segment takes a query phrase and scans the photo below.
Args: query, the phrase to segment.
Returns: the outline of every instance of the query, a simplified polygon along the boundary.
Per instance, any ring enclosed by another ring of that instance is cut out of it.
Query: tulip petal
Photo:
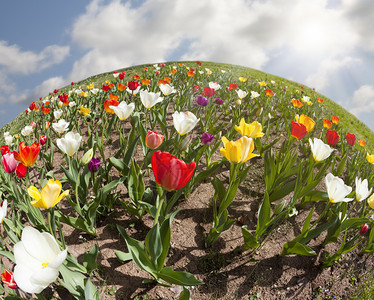
[[[34,273],[32,269],[30,269],[25,265],[21,264],[17,264],[14,269],[14,279],[17,284],[18,287],[25,292],[30,293],[40,293],[46,286],[40,284],[31,280],[33,276]]]

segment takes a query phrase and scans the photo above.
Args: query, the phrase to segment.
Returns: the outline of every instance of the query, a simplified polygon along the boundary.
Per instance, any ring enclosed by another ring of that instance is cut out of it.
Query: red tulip
[[[5,270],[3,271],[5,272],[1,273],[1,278],[4,284],[5,283],[9,288],[13,289],[17,289],[17,285],[15,281],[14,282],[14,277],[13,272]]]
[[[326,132],[326,136],[327,142],[329,145],[335,147],[338,142],[340,137],[338,133],[334,130],[329,130]]]
[[[140,85],[139,82],[134,80],[135,81],[129,81],[127,84],[128,88],[132,91],[136,90]]]
[[[340,120],[337,116],[333,116],[331,117],[332,123],[333,123],[337,125],[337,123],[338,125]]]
[[[266,95],[269,97],[273,97],[274,96],[274,92],[272,90],[268,89],[266,91]]]
[[[18,178],[22,178],[26,176],[27,171],[27,167],[26,167],[21,163],[19,163],[16,169],[16,174]]]
[[[40,140],[39,141],[41,145],[44,145],[47,141],[47,137],[45,135],[41,135],[43,136],[40,136]]]
[[[145,139],[145,143],[147,147],[151,149],[155,149],[159,147],[162,143],[164,139],[164,136],[154,131],[148,131],[148,132]]]
[[[196,63],[200,66],[203,64],[199,61],[196,61]]]
[[[181,189],[189,182],[193,174],[196,167],[196,163],[194,161],[188,164],[182,160],[175,157],[167,152],[162,152],[159,150],[153,154],[151,161],[152,168],[155,178],[156,182],[168,191]]]
[[[23,141],[19,145],[19,152],[14,152],[15,154],[15,158],[22,163],[25,167],[29,167],[34,165],[40,151],[40,147],[39,143],[33,143],[33,144],[29,146],[25,146]]]
[[[294,121],[292,121],[291,135],[297,139],[300,140],[307,134],[307,130],[305,125],[298,123]]]
[[[361,227],[360,231],[360,235],[365,235],[369,228],[369,225],[367,224],[365,224]]]
[[[2,145],[1,148],[1,155],[3,155],[9,152],[10,152],[10,147],[7,145]]]
[[[5,171],[8,173],[13,173],[16,169],[17,165],[17,161],[14,157],[14,152],[8,152],[2,156],[1,161]]]
[[[354,145],[356,140],[356,136],[354,134],[348,133],[347,134],[346,139],[348,144],[352,146]]]
[[[201,94],[204,96],[209,97],[213,96],[216,92],[215,90],[209,87],[205,87],[204,90],[205,91]]]

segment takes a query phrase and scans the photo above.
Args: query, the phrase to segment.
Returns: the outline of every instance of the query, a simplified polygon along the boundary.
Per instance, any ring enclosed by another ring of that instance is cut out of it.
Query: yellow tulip
[[[262,81],[258,83],[260,86],[266,86],[266,82],[264,81]]]
[[[373,155],[369,155],[367,152],[367,160],[369,163],[374,164],[374,153]]]
[[[83,116],[88,116],[90,112],[90,109],[83,106],[81,106],[79,112],[78,110],[79,114],[85,115]]]
[[[69,194],[69,189],[60,194],[61,190],[62,190],[62,186],[59,180],[50,179],[40,192],[36,187],[32,186],[28,188],[28,194],[35,200],[31,201],[31,205],[35,207],[47,209],[53,207],[66,196]]]
[[[248,81],[247,80],[247,78],[241,77],[239,77],[239,81],[244,82]]]
[[[253,153],[254,148],[254,144],[253,139],[244,136],[236,141],[229,141],[226,137],[222,137],[222,141],[224,146],[225,147],[220,149],[220,153],[227,158],[230,162],[235,163],[243,163],[250,159],[259,155]]]
[[[299,116],[297,114],[295,118],[297,123],[303,124],[306,128],[307,132],[309,132],[313,130],[315,125],[315,121],[310,118],[307,116],[303,114]]]
[[[367,201],[369,205],[373,210],[374,208],[374,195],[373,195],[369,197]]]
[[[245,122],[244,118],[242,118],[240,122],[240,126],[235,126],[235,130],[241,134],[242,136],[246,136],[250,138],[258,138],[263,136],[264,134],[262,131],[262,125],[256,121],[253,122],[249,124]]]

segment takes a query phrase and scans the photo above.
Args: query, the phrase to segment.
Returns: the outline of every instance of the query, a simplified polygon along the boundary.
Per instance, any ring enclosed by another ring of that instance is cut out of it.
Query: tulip
[[[252,138],[258,138],[263,136],[264,134],[262,131],[262,125],[256,121],[255,121],[251,123],[250,124],[246,123],[244,118],[242,118],[240,122],[240,126],[235,126],[235,130],[241,134],[242,136],[246,136]]]
[[[66,131],[67,131],[69,126],[70,122],[66,122],[64,119],[60,119],[57,123],[52,123],[52,127],[57,133],[61,134]]]
[[[314,120],[313,120],[307,116],[303,114],[299,116],[297,114],[296,117],[296,122],[301,124],[305,125],[307,132],[311,132],[314,128],[315,124]]]
[[[298,123],[294,121],[292,121],[291,134],[291,136],[295,137],[297,140],[301,140],[307,134],[307,130],[305,125]]]
[[[331,129],[332,125],[332,123],[329,119],[325,119],[324,118],[323,123],[324,128]]]
[[[240,164],[245,162],[250,159],[259,155],[253,153],[254,148],[254,144],[253,139],[244,136],[236,141],[229,141],[226,137],[222,137],[222,141],[224,146],[225,147],[220,149],[220,153],[224,156],[231,162]]]
[[[3,155],[9,152],[10,152],[10,147],[7,145],[2,145],[1,148],[1,155]]]
[[[33,143],[33,144],[29,146],[25,146],[23,141],[19,145],[19,152],[14,152],[14,156],[16,160],[20,161],[25,167],[29,167],[34,165],[37,159],[38,155],[40,151],[40,147],[39,143]]]
[[[321,140],[315,137],[313,142],[311,138],[309,138],[309,141],[314,160],[317,162],[327,159],[331,154],[334,150],[330,146],[326,144]]]
[[[79,133],[68,132],[65,136],[64,138],[58,139],[56,141],[57,145],[61,151],[62,150],[65,153],[70,156],[73,156],[75,152],[76,153],[79,148],[82,138],[83,137],[79,135]]]
[[[44,145],[47,141],[47,137],[45,135],[41,135],[43,136],[40,136],[39,141],[41,145]]]
[[[159,87],[164,96],[166,96],[176,92],[176,91],[173,87],[168,84],[161,84]]]
[[[151,149],[155,149],[159,147],[162,143],[164,139],[164,136],[154,131],[148,131],[145,139],[145,143],[147,147]]]
[[[242,82],[246,82],[247,80],[247,78],[241,77],[239,77],[239,81]]]
[[[374,193],[373,195],[369,197],[367,201],[369,205],[373,210],[374,208]]]
[[[135,108],[135,104],[133,103],[131,103],[127,105],[126,102],[122,102],[117,106],[110,106],[108,107],[114,111],[114,112],[119,118],[122,121],[126,119],[131,115]]]
[[[361,180],[362,179],[357,177],[355,178],[356,192],[356,200],[359,202],[364,200],[371,194],[372,190],[372,187],[369,191],[368,186],[368,181],[367,179]]]
[[[50,125],[50,122],[46,121],[45,124],[45,126],[44,126],[46,130],[48,130]]]
[[[99,168],[101,164],[100,158],[94,158],[94,156],[88,164],[88,169],[91,170],[89,171],[93,173],[97,171],[98,171]]]
[[[274,96],[274,92],[272,90],[268,89],[266,91],[266,96],[270,97],[270,98]]]
[[[329,145],[334,147],[338,143],[339,139],[340,138],[338,133],[334,130],[329,130],[326,132],[326,136],[327,142]]]
[[[249,92],[244,91],[240,89],[235,91],[237,92],[237,94],[240,100],[241,99],[242,99],[246,97],[248,93]]]
[[[356,136],[354,134],[348,133],[347,134],[346,139],[348,144],[352,146],[354,145],[356,140]]]
[[[139,81],[129,81],[127,84],[128,88],[130,91],[134,91],[138,89],[141,85],[137,82]]]
[[[26,167],[21,163],[19,163],[16,169],[16,176],[19,178],[24,178],[26,176],[27,172],[27,167]]]
[[[234,90],[238,87],[237,84],[231,83],[229,83],[229,90]]]
[[[114,114],[114,110],[113,107],[117,107],[120,104],[119,101],[112,99],[113,100],[107,99],[104,102],[104,108],[106,112],[110,114]]]
[[[5,136],[4,135],[5,144],[9,146],[11,146],[13,143],[13,136],[9,135]]]
[[[13,289],[17,289],[18,286],[17,285],[15,281],[14,282],[14,277],[13,272],[5,270],[3,271],[5,272],[1,273],[1,278],[4,284],[5,283],[9,288]]]
[[[225,101],[219,98],[215,98],[214,103],[218,105],[222,105],[224,102]]]
[[[331,117],[332,123],[334,123],[336,126],[338,124],[340,120],[339,119],[337,116],[333,116]]]
[[[366,145],[366,142],[363,140],[359,139],[358,142],[359,140],[359,144],[362,148],[363,147]]]
[[[191,112],[187,111],[186,113],[182,112],[176,112],[178,111],[174,112],[172,116],[173,118],[173,122],[174,126],[178,133],[182,136],[189,132],[196,126],[200,119],[196,119],[198,118]]]
[[[12,152],[8,152],[2,156],[1,161],[5,171],[9,174],[9,173],[13,173],[16,169],[17,165],[17,161],[14,157],[14,153]]]
[[[65,197],[69,194],[69,189],[60,194],[61,190],[62,190],[62,186],[59,180],[50,179],[44,186],[40,193],[35,186],[28,187],[28,194],[35,200],[31,201],[31,205],[35,207],[41,208],[48,209],[53,207]]]
[[[209,87],[205,87],[204,90],[205,91],[201,94],[207,97],[211,97],[214,96],[216,92],[215,91],[215,90]]]
[[[369,229],[369,225],[365,223],[361,228],[360,231],[360,235],[365,235],[366,233]]]
[[[167,152],[162,152],[159,150],[152,155],[151,162],[152,168],[155,178],[156,182],[160,185],[166,190],[170,191],[173,190],[177,190],[183,188],[191,179],[197,164],[193,161],[188,164],[182,160],[175,157]]]
[[[24,136],[29,136],[33,131],[33,130],[32,126],[26,126],[21,130],[21,134]]]
[[[146,78],[143,78],[141,84],[145,86],[151,85],[150,84],[151,82],[152,81]]]
[[[56,280],[59,274],[59,268],[67,257],[67,249],[60,251],[59,247],[54,237],[50,234],[45,232],[41,233],[32,227],[27,226],[22,230],[21,241],[14,245],[14,256],[16,265],[14,269],[14,279],[20,289],[28,293],[39,293],[45,289],[49,284]]]
[[[30,125],[33,129],[36,128],[37,124],[35,122],[31,122]]]
[[[215,90],[216,91],[220,89],[221,88],[221,84],[220,86],[217,82],[209,82],[209,84],[208,84],[210,88]]]
[[[80,107],[80,111],[79,109],[78,113],[83,115],[84,116],[88,116],[90,112],[90,109],[85,107],[83,105]]]
[[[196,100],[198,105],[203,106],[207,106],[209,102],[209,99],[206,98],[202,96],[198,96]]]
[[[207,132],[204,132],[202,135],[202,144],[207,145],[205,144],[210,144],[214,138],[214,135]]]
[[[295,107],[300,108],[303,106],[303,103],[297,99],[293,98],[295,99],[290,100],[292,101],[292,105]]]
[[[160,103],[163,99],[163,97],[160,97],[160,92],[157,93],[145,91],[140,91],[140,99],[144,106],[148,109],[149,109],[155,105],[155,104]]]
[[[345,202],[349,202],[353,200],[355,199],[353,198],[345,198],[347,195],[351,193],[352,189],[352,187],[350,187],[344,184],[344,181],[340,178],[329,173],[325,178],[325,182],[329,199],[331,203]]]
[[[323,103],[324,100],[321,98],[317,96],[317,100],[319,103]]]
[[[254,99],[259,97],[261,95],[259,93],[255,91],[251,91],[251,98]]]
[[[3,223],[3,221],[7,214],[7,200],[5,200],[1,202],[0,207],[0,223]]]

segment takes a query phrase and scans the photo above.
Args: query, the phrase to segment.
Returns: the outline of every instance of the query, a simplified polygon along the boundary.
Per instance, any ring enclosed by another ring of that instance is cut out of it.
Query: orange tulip
[[[127,86],[121,83],[118,83],[117,88],[118,91],[122,91],[126,89],[127,87]]]
[[[337,125],[339,122],[340,121],[338,117],[337,116],[333,116],[331,117],[332,123],[333,123]]]
[[[195,75],[194,71],[191,71],[187,72],[188,77],[193,77]]]
[[[41,109],[44,115],[49,113],[51,110],[52,109],[42,106]]]
[[[303,124],[306,128],[307,132],[313,131],[315,124],[314,120],[313,120],[309,117],[303,114],[299,116],[296,116],[296,119],[297,123]]]
[[[300,108],[303,106],[303,103],[297,99],[293,98],[295,99],[290,100],[292,101],[292,105],[295,107]]]
[[[117,106],[119,105],[119,101],[115,100],[112,100],[106,99],[104,103],[104,108],[106,112],[110,114],[114,114],[114,110],[108,107],[111,106]]]
[[[269,97],[273,97],[274,96],[274,92],[272,90],[268,89],[266,91],[266,95]]]
[[[323,99],[318,97],[317,95],[317,100],[319,103],[323,103]]]
[[[143,79],[142,80],[142,85],[147,86],[151,83],[151,82],[149,79],[145,78]]]
[[[323,122],[323,126],[328,129],[331,129],[332,125],[332,122],[328,119],[324,119]]]
[[[40,143],[33,143],[33,144],[29,146],[25,146],[23,141],[19,145],[19,152],[14,151],[15,155],[15,158],[22,163],[25,167],[29,167],[34,165],[36,161],[41,148],[39,144]]]
[[[134,80],[136,80],[140,79],[140,76],[136,74],[134,76]]]
[[[359,140],[359,145],[363,147],[367,144],[366,143],[364,140],[359,139],[358,142]]]
[[[119,95],[113,95],[113,93],[110,93],[109,96],[109,100],[116,100],[116,102],[119,98]]]
[[[170,72],[171,75],[175,75],[177,71],[176,69],[172,69]]]

